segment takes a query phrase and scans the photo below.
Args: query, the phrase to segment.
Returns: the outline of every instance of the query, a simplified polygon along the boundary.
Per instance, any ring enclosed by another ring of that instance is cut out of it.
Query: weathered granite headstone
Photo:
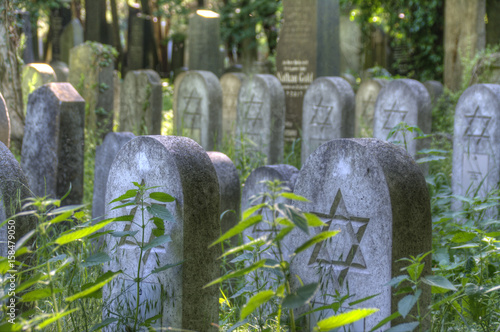
[[[22,75],[22,89],[24,109],[24,113],[26,114],[26,106],[28,102],[28,98],[31,93],[36,89],[44,84],[56,81],[56,76],[54,71],[50,65],[42,63],[33,63],[23,66]]]
[[[431,130],[431,103],[429,94],[423,84],[415,80],[409,79],[397,79],[389,83],[382,89],[377,98],[375,106],[373,129],[373,137],[386,140],[391,129],[401,122],[404,122],[410,126],[417,126],[422,130],[424,134],[429,134]],[[400,131],[388,141],[392,142],[396,141],[403,145],[406,139],[407,150],[414,158],[417,152],[427,146],[428,140],[414,140],[416,133],[406,132],[404,136]]]
[[[67,64],[63,62],[59,61],[54,61],[50,63],[50,65],[54,71],[56,76],[56,81],[59,82],[68,82],[69,76],[69,68]]]
[[[144,68],[145,40],[145,26],[146,22],[145,18],[139,15],[141,13],[139,9],[129,6],[129,11],[128,40],[127,65],[127,70],[133,70],[142,69]]]
[[[182,264],[151,275],[141,282],[140,293],[141,306],[139,317],[141,321],[160,313],[162,326],[200,331],[217,331],[219,299],[219,287],[202,288],[209,282],[217,278],[220,270],[217,258],[221,253],[220,246],[207,247],[220,236],[219,207],[219,189],[216,171],[209,157],[199,145],[189,138],[172,136],[140,136],[126,143],[118,153],[110,169],[106,192],[106,201],[109,202],[135,187],[133,181],[149,186],[159,186],[146,192],[145,199],[150,204],[149,192],[164,192],[174,197],[175,202],[159,203],[167,208],[174,219],[164,221],[165,235],[170,236],[171,241],[147,250],[139,258],[139,248],[130,237],[122,238],[107,236],[107,253],[116,259],[104,264],[104,271],[114,271],[121,270],[133,277],[137,276],[137,263],[141,259],[143,263],[139,276],[145,277],[158,267],[182,262]],[[112,312],[119,312],[127,316],[128,310],[136,309],[135,300],[137,289],[133,281],[122,274],[106,285],[103,291],[103,299],[111,312],[104,311],[103,318],[112,317]],[[152,232],[154,225],[150,222],[142,234],[141,228],[132,223],[110,223],[107,229],[118,231],[139,231],[134,237],[140,244],[142,236],[146,239],[143,243],[151,243],[156,237]],[[123,204],[118,202],[106,207],[106,216],[111,217],[134,214],[135,223],[142,223],[140,210],[130,206],[112,210],[113,206]],[[105,331],[118,331],[117,325],[109,325]],[[146,222],[151,216],[149,212],[145,211]],[[146,317],[146,306],[149,306]],[[106,303],[110,299],[114,300]]]
[[[92,219],[97,218],[101,219],[105,211],[105,207],[109,202],[105,200],[106,189],[108,177],[112,162],[120,149],[123,145],[135,137],[134,133],[126,132],[109,132],[106,136],[101,145],[96,148],[93,190],[92,213]]]
[[[11,134],[10,119],[7,107],[4,99],[1,93],[0,94],[0,142],[4,143],[8,148],[10,145],[10,136]]]
[[[280,162],[283,156],[284,142],[283,138],[285,117],[285,96],[284,91],[279,81],[275,76],[267,74],[256,74],[244,81],[239,92],[237,110],[237,116],[236,137],[240,138],[242,136],[252,142],[246,149],[249,152],[262,153],[267,159],[267,164],[275,164]]]
[[[107,133],[112,131],[113,121],[113,96],[114,90],[113,69],[113,57],[107,45],[103,45],[95,42],[87,42],[71,49],[69,66],[70,70],[69,77],[69,81],[78,91],[88,105],[88,111],[86,119],[86,128],[97,129],[97,135],[103,138]]]
[[[362,81],[356,94],[356,102],[355,111],[356,115],[355,126],[355,137],[363,137],[367,138],[373,136],[373,121],[375,104],[377,97],[381,90],[389,81],[382,79],[370,79]]]
[[[71,185],[71,192],[63,202],[64,205],[81,204],[83,196],[83,181],[84,167],[83,163],[85,102],[70,83],[48,83],[37,89],[30,95],[28,103],[24,137],[21,154],[21,162],[22,168],[27,177],[29,186],[35,195],[43,196],[47,195],[53,198],[61,198],[67,193]]]
[[[477,84],[468,88],[461,96],[456,107],[455,116],[453,150],[452,187],[453,193],[457,195],[472,196],[479,187],[478,196],[485,197],[488,192],[497,188],[500,178],[500,153],[497,146],[500,141],[500,130],[497,119],[500,115],[500,85],[494,84]],[[461,203],[456,201],[455,207],[459,208]]]
[[[306,159],[319,145],[336,138],[349,138],[354,136],[355,106],[355,98],[354,93],[349,83],[344,79],[340,77],[319,77],[309,87],[304,97],[303,110],[302,140],[301,155],[302,164]]]
[[[242,73],[226,73],[220,78],[220,82],[222,90],[222,129],[223,135],[229,137],[233,137],[236,131],[237,111],[237,104],[239,92],[242,84],[246,77],[246,75]]]
[[[174,95],[176,109],[174,109],[174,118],[177,135],[189,137],[193,139],[197,142],[206,150],[213,150],[216,146],[220,146],[222,135],[222,92],[218,78],[212,72],[204,71],[189,71],[182,79],[177,92],[177,96]]]
[[[172,103],[172,109],[174,110],[174,114],[176,112],[177,108],[177,98],[180,85],[181,82],[185,76],[187,72],[188,71],[183,71],[176,75],[175,79],[174,80],[174,91],[173,95],[174,97]]]
[[[339,0],[330,1],[316,0],[307,1],[299,0],[283,0],[283,12],[284,22],[277,47],[276,62],[277,76],[283,86],[286,96],[286,125],[285,138],[290,139],[298,137],[302,122],[302,106],[305,92],[314,79],[321,76],[340,76],[340,55]]]
[[[432,248],[432,227],[429,196],[425,179],[420,169],[408,153],[399,147],[376,139],[337,139],[324,144],[311,154],[302,168],[295,184],[294,193],[306,197],[311,203],[297,202],[296,206],[304,211],[316,214],[326,225],[315,231],[340,230],[338,234],[330,239],[319,243],[298,254],[292,262],[290,273],[299,276],[304,284],[321,281],[321,291],[312,302],[313,308],[332,303],[332,298],[325,295],[339,293],[344,296],[348,290],[353,297],[349,298],[349,303],[372,295],[379,295],[354,306],[362,308],[379,308],[380,311],[353,326],[353,331],[368,331],[384,318],[397,310],[398,297],[393,296],[394,290],[386,284],[394,277],[403,273],[399,270],[405,264],[398,259],[429,252]],[[288,241],[298,247],[310,237],[297,229],[290,233]],[[419,299],[421,309],[427,308],[431,299],[430,287],[425,287]],[[430,255],[425,258],[423,276],[431,274]],[[311,325],[315,320],[334,313],[324,311],[311,316]],[[292,278],[294,288],[299,287],[297,278]],[[424,329],[429,327],[429,321],[425,321]],[[297,314],[311,309],[300,309]],[[383,329],[389,328],[389,323]]]
[[[220,22],[219,14],[206,10],[199,10],[189,18],[188,41],[187,50],[188,48],[188,68],[191,70],[201,70],[213,72],[218,78],[222,73],[222,68],[220,65],[220,53],[219,49],[220,39],[220,34],[219,30]]]
[[[77,18],[74,18],[63,28],[60,39],[61,56],[60,60],[66,63],[69,63],[70,50],[74,47],[79,45],[84,42],[84,31],[82,26],[80,22]]]
[[[423,83],[427,90],[430,96],[432,105],[440,98],[444,91],[444,89],[443,84],[437,81],[431,80],[430,80]]]
[[[127,73],[123,82],[120,105],[120,126],[119,124],[120,131],[130,131],[137,135],[144,135],[153,134],[157,135],[161,134],[162,112],[162,89],[161,80],[158,74],[152,70],[134,70]]]

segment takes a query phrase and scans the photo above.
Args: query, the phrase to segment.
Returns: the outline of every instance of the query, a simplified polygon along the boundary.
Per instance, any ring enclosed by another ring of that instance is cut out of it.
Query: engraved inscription
[[[192,138],[199,143],[201,143],[201,103],[202,99],[198,92],[194,88],[188,96],[184,97],[185,105],[183,112],[183,124],[182,126],[184,130],[188,130],[187,136]]]
[[[463,171],[462,175],[464,190],[475,191],[478,185],[482,184],[481,185],[480,192],[484,194],[488,193],[488,181],[485,181],[481,184],[481,181],[486,178],[489,168],[489,154],[481,154],[465,153],[463,156]]]
[[[386,117],[386,121],[384,122],[383,129],[390,130],[394,127],[401,122],[404,122],[407,115],[408,111],[400,110],[395,109],[396,104],[396,100],[391,108],[392,109],[386,110],[383,111],[387,114]]]
[[[473,114],[465,115],[465,117],[467,120],[467,127],[463,135],[468,138],[469,141],[474,140],[477,146],[483,139],[489,140],[490,136],[486,134],[490,123],[492,118],[488,116],[482,116],[478,105]]]
[[[244,123],[245,132],[251,141],[257,145],[257,148],[261,147],[262,143],[262,134],[261,134],[264,123],[263,122],[262,110],[263,102],[258,100],[253,93],[250,99],[251,100],[243,101]]]
[[[310,122],[310,148],[313,150],[322,144],[330,140],[328,136],[328,132],[333,130],[333,124],[331,120],[331,114],[333,110],[333,106],[323,105],[323,98],[321,97],[319,101],[316,105],[313,105],[313,115]]]

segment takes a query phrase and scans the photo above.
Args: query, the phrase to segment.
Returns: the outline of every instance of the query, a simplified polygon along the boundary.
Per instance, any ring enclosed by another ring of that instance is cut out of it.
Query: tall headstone
[[[217,278],[220,270],[217,258],[221,253],[220,246],[207,247],[220,236],[219,209],[219,189],[216,171],[209,157],[199,145],[189,138],[172,136],[140,136],[125,144],[114,159],[109,174],[106,192],[107,203],[134,188],[133,181],[149,186],[159,186],[145,193],[145,198],[147,203],[153,203],[149,196],[149,192],[164,192],[174,197],[175,201],[163,204],[173,217],[164,221],[165,235],[170,236],[171,241],[147,251],[139,258],[139,248],[130,237],[122,238],[107,236],[107,254],[116,258],[104,265],[104,271],[116,271],[121,269],[130,276],[137,276],[138,261],[143,260],[140,276],[147,277],[141,282],[139,294],[141,306],[139,318],[141,321],[160,313],[162,327],[169,327],[200,331],[217,331],[219,299],[219,287],[202,288],[209,282]],[[137,289],[133,280],[122,274],[106,285],[103,291],[103,300],[115,299],[108,304],[111,312],[104,312],[103,319],[120,310],[122,314],[127,315],[127,311],[135,309]],[[121,222],[108,224],[107,229],[117,231],[139,231],[135,236],[136,242],[143,243],[141,239],[144,235],[145,243],[151,243],[156,237],[153,233],[154,224],[150,223],[143,230],[135,224]],[[111,217],[134,214],[136,223],[142,223],[140,210],[130,206],[112,210],[113,206],[123,204],[118,202],[106,207],[106,216]],[[181,264],[152,275],[148,275],[156,268],[181,262]],[[109,325],[105,331],[123,330],[115,325]],[[148,211],[144,211],[146,222],[151,216]]]
[[[178,89],[177,94],[174,98],[175,102],[174,117],[177,135],[189,137],[193,139],[197,142],[206,150],[214,150],[216,146],[220,146],[222,135],[222,92],[218,78],[211,72],[201,71],[189,71],[182,79]]]
[[[50,65],[54,71],[56,76],[56,81],[59,82],[68,82],[69,76],[69,68],[67,64],[61,61],[54,61],[50,63]]]
[[[137,135],[144,135],[153,134],[157,135],[161,134],[162,112],[162,86],[160,77],[154,70],[134,70],[127,73],[123,82],[120,105],[119,127],[121,131],[130,131]]]
[[[71,189],[70,193],[62,203],[66,205],[81,204],[83,196],[83,174],[84,128],[85,102],[70,83],[48,83],[34,91],[29,97],[24,136],[21,154],[21,164],[29,185],[34,194],[40,196],[49,196],[53,198],[61,198]]]
[[[220,78],[220,82],[222,90],[222,131],[224,136],[230,137],[234,137],[236,131],[237,111],[237,104],[239,92],[242,84],[246,77],[246,75],[242,73],[226,73]]]
[[[340,58],[339,0],[330,1],[318,0],[305,1],[299,0],[283,0],[283,8],[284,23],[279,39],[276,58],[277,76],[283,86],[286,96],[286,125],[285,138],[292,139],[298,137],[302,122],[302,108],[304,95],[308,87],[318,76],[340,76]]]
[[[24,109],[24,113],[26,114],[26,106],[28,102],[28,98],[31,93],[36,89],[44,84],[52,82],[56,82],[57,79],[54,71],[50,65],[42,63],[31,63],[23,67],[22,74],[22,89]]]
[[[140,15],[140,10],[137,8],[129,6],[129,14],[128,35],[127,70],[136,70],[144,68],[145,46],[145,26],[146,22],[145,18]]]
[[[0,141],[8,147],[10,146],[10,136],[11,134],[10,119],[6,103],[1,93],[0,94]]]
[[[350,138],[354,136],[355,106],[355,98],[354,93],[349,83],[344,79],[340,77],[319,77],[309,87],[305,94],[303,106],[302,143],[301,152],[301,158],[303,164],[307,158],[319,145],[336,138]]]
[[[58,6],[58,7],[51,9],[50,18],[50,26],[51,32],[50,36],[51,52],[51,61],[61,61],[61,41],[60,39],[63,28],[65,26],[71,21],[72,12],[70,8],[66,6]],[[87,15],[87,25],[91,26],[90,18],[88,17],[93,17],[95,15]]]
[[[69,63],[69,59],[70,51],[72,48],[81,44],[84,42],[84,31],[82,26],[80,22],[77,18],[73,18],[63,29],[61,34],[60,41],[61,55],[60,60],[66,63]]]
[[[206,10],[199,10],[189,18],[188,41],[188,68],[191,70],[198,70],[209,71],[220,77],[223,69],[220,65],[220,53],[219,49],[220,41],[220,34],[219,30],[220,22],[219,14]]]
[[[444,89],[443,84],[437,81],[431,80],[430,80],[423,83],[427,90],[430,96],[432,107],[438,99],[441,97],[444,91]]]
[[[363,48],[362,37],[363,37],[360,24],[355,20],[351,20],[350,15],[341,15],[339,27],[340,35],[340,45],[341,55],[340,64],[341,72],[352,72],[359,73],[362,69],[362,57]]]
[[[379,308],[380,311],[355,324],[351,330],[358,331],[368,331],[384,318],[397,311],[398,298],[394,296],[394,289],[387,285],[390,279],[404,273],[399,269],[406,264],[399,259],[429,252],[432,248],[432,227],[429,196],[425,179],[419,167],[404,149],[376,139],[337,139],[320,146],[307,160],[300,172],[295,184],[294,193],[306,197],[311,203],[299,202],[295,205],[304,211],[316,214],[326,225],[312,232],[311,236],[322,231],[341,230],[336,236],[312,246],[295,257],[290,268],[291,275],[298,275],[304,284],[320,282],[323,296],[317,295],[312,302],[313,308],[332,303],[332,298],[324,294],[334,294],[337,290],[341,295],[352,294],[349,303],[378,293],[374,298],[353,306],[363,308]],[[288,241],[298,247],[310,237],[298,230],[293,230]],[[420,299],[420,308],[427,310],[431,297],[430,287],[424,287]],[[423,276],[431,274],[430,255],[425,258]],[[316,313],[311,316],[311,325],[317,319],[324,318]],[[293,278],[293,288],[300,287],[297,278]],[[333,315],[332,311],[322,311],[323,315]],[[429,328],[429,321],[425,321],[424,329]],[[310,311],[309,307],[298,312]],[[389,328],[389,323],[383,329]]]
[[[356,101],[355,112],[356,116],[355,123],[355,137],[363,137],[367,138],[373,136],[373,122],[375,103],[379,94],[382,89],[389,81],[382,79],[370,79],[368,80],[364,80],[360,85],[356,94]]]
[[[85,8],[87,14],[85,18],[85,41],[93,41],[101,43],[105,42],[107,33],[106,10],[106,1],[96,0],[85,0]]]
[[[422,130],[424,134],[429,134],[431,130],[431,103],[429,94],[423,84],[415,80],[409,79],[397,79],[387,84],[379,94],[376,101],[373,128],[373,136],[383,140],[387,140],[388,135],[393,128],[402,121],[411,126],[417,126]],[[403,145],[406,140],[407,150],[411,156],[415,157],[418,151],[427,146],[428,140],[413,140],[416,136],[416,132],[412,133],[408,132],[405,133],[399,132],[388,141],[392,142],[396,141]]]
[[[240,90],[238,98],[237,113],[236,137],[243,137],[251,141],[246,150],[253,153],[261,154],[267,158],[267,164],[274,164],[278,163],[282,160],[284,145],[283,137],[285,121],[285,93],[279,81],[275,76],[267,74],[256,74],[244,81]]]
[[[25,48],[23,52],[23,62],[26,64],[33,63],[37,57],[35,53],[35,49],[39,46],[34,43],[31,21],[29,12],[22,12],[21,14],[23,23],[22,24],[22,28],[25,38]]]
[[[78,91],[88,105],[88,111],[86,121],[86,127],[97,130],[97,135],[103,138],[107,133],[112,131],[113,119],[113,96],[114,90],[113,69],[113,57],[109,46],[93,42],[92,43],[87,42],[71,49],[69,66],[70,70],[69,77],[69,81]]]
[[[500,155],[497,145],[500,140],[500,130],[497,119],[500,115],[500,85],[494,84],[477,84],[468,88],[461,96],[456,107],[455,116],[453,150],[452,189],[455,195],[472,196],[478,189],[478,196],[485,197],[488,192],[496,188],[500,180]],[[456,202],[455,206],[459,208],[461,203]]]
[[[126,132],[109,132],[106,136],[101,145],[96,148],[95,165],[93,189],[92,214],[93,219],[97,218],[101,219],[105,212],[105,207],[109,202],[105,200],[106,189],[108,177],[112,162],[123,145],[135,137],[134,133]]]

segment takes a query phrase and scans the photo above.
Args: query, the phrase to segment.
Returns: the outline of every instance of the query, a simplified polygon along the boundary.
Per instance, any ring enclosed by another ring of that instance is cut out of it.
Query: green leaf
[[[418,327],[419,323],[417,322],[409,322],[411,323],[406,323],[400,324],[396,326],[389,328],[391,329],[386,330],[386,332],[410,332],[414,331],[415,328]]]
[[[310,227],[321,227],[326,225],[318,216],[312,213],[310,213],[304,212],[304,214]]]
[[[153,240],[144,246],[142,247],[143,251],[146,251],[150,249],[161,245],[168,242],[172,241],[170,235],[163,235],[153,239]]]
[[[17,286],[16,291],[17,292],[19,293],[33,285],[39,281],[47,278],[47,274],[37,273],[30,279]]]
[[[485,294],[491,292],[495,291],[500,290],[500,285],[498,285],[496,286],[491,288],[484,292]]]
[[[88,331],[91,332],[96,331],[101,329],[106,326],[119,320],[118,319],[118,318],[113,317],[112,319],[111,317],[106,319],[100,323],[97,324],[91,327],[92,328]]]
[[[129,206],[136,205],[136,203],[133,199],[132,201],[127,202],[124,204],[119,205],[112,208],[110,209],[113,210],[114,210]]]
[[[69,297],[65,298],[65,301],[70,302],[71,302],[80,298],[86,297],[88,295],[100,289],[118,275],[122,273],[122,270],[116,271],[118,272],[109,271],[104,274],[97,279],[93,286],[89,287],[84,290]]]
[[[133,221],[133,220],[135,216],[132,214],[128,215],[125,215],[113,218],[110,219],[114,222],[129,222]]]
[[[282,241],[284,237],[292,231],[295,227],[293,224],[291,227],[286,227],[281,229],[274,239],[273,242],[276,243]]]
[[[436,275],[431,275],[429,276],[423,277],[422,276],[421,281],[429,285],[440,288],[448,290],[458,291],[457,290],[449,280],[442,276]]]
[[[296,208],[292,206],[281,203],[279,203],[278,205],[277,203],[277,208],[281,213],[284,216],[291,221],[305,233],[309,235],[308,223],[306,218],[302,212]]]
[[[157,217],[153,217],[153,222],[156,227],[152,231],[153,235],[157,236],[157,237],[161,236],[165,234],[165,225],[164,220],[161,219]]]
[[[175,221],[172,215],[167,209],[165,206],[154,203],[147,207],[147,211],[154,216],[160,218],[160,219],[174,222]]]
[[[409,280],[409,276],[407,275],[401,275],[393,278],[386,284],[383,286],[389,286],[393,287],[397,286],[404,280]]]
[[[380,310],[376,309],[368,308],[370,309],[357,309],[344,313],[324,319],[318,322],[317,327],[313,330],[318,332],[325,331],[329,331],[336,328],[350,324],[354,322],[362,319]]]
[[[83,238],[88,236],[97,231],[101,229],[114,220],[112,219],[105,222],[102,222],[89,227],[84,228],[61,236],[57,238],[55,242],[60,245],[66,244]]]
[[[238,256],[231,260],[230,263],[234,263],[251,259],[253,256],[253,254],[251,253],[245,253],[243,254]]]
[[[266,259],[263,259],[245,268],[235,271],[229,273],[221,277],[216,279],[204,286],[202,288],[206,288],[220,282],[233,278],[242,276],[248,274],[248,273],[257,269],[263,267],[266,262]]]
[[[278,196],[280,196],[290,200],[300,201],[305,202],[310,202],[308,199],[302,196],[300,196],[290,192],[283,192],[278,194]]]
[[[376,293],[376,294],[368,296],[364,298],[359,299],[348,303],[349,306],[353,306],[360,303],[370,300],[370,299],[375,297],[381,294],[382,293]]]
[[[111,204],[115,202],[122,201],[130,198],[135,197],[137,196],[138,190],[136,189],[130,189],[132,190],[128,190],[126,193],[111,201],[109,204]]]
[[[42,289],[38,289],[27,293],[22,296],[20,302],[31,302],[46,298],[50,296],[54,293],[55,294],[62,292],[65,289],[56,289],[44,288]]]
[[[109,234],[111,235],[111,236],[119,238],[123,237],[132,236],[133,236],[139,232],[138,230],[136,231],[115,231]]]
[[[82,266],[84,267],[88,267],[96,265],[105,263],[111,260],[111,259],[106,253],[100,252],[99,252],[87,258],[83,264],[82,262]]]
[[[85,207],[85,205],[69,205],[67,206],[66,206],[52,210],[46,214],[48,216],[58,215],[63,213],[72,212],[81,209]]]
[[[325,240],[334,236],[340,232],[339,230],[334,230],[336,231],[325,231],[318,234],[314,236],[308,240],[306,242],[296,249],[294,253],[297,254],[305,250],[315,244]]]
[[[476,234],[471,232],[458,232],[460,233],[456,233],[451,240],[451,242],[458,243],[468,242],[469,241],[476,237]]]
[[[244,220],[248,219],[250,215],[251,215],[260,209],[268,205],[266,204],[268,203],[262,203],[257,205],[256,205],[249,208],[243,212],[242,219]]]
[[[63,221],[67,221],[72,215],[73,213],[72,211],[68,211],[66,212],[65,212],[52,219],[49,221],[51,224],[55,224]]]
[[[428,156],[421,158],[420,158],[415,161],[419,164],[426,163],[433,161],[442,160],[447,158],[444,156],[434,155],[430,155],[432,156]]]
[[[275,295],[274,291],[270,290],[266,290],[258,293],[251,297],[241,310],[240,316],[240,320],[244,319],[260,306],[268,301]]]
[[[262,220],[262,215],[256,215],[241,221],[232,228],[230,229],[209,246],[210,247],[211,247],[242,232],[246,229],[258,223]]]
[[[420,288],[416,293],[415,295],[408,295],[401,299],[398,303],[398,310],[402,317],[405,318],[411,310],[416,303],[421,293],[421,292]]]
[[[161,267],[155,269],[151,272],[152,274],[159,273],[159,272],[164,271],[168,269],[179,265],[183,263],[184,261],[185,260],[172,264],[167,264]]]
[[[37,326],[37,329],[41,329],[53,323],[67,315],[69,315],[79,309],[75,308],[68,311],[63,311],[53,315],[51,315],[52,317],[44,321]]]
[[[237,253],[238,252],[245,250],[252,250],[255,248],[253,247],[258,247],[264,244],[265,243],[264,238],[265,240],[265,236],[262,237],[254,240],[253,240],[247,243],[245,243],[237,247],[231,249],[227,251],[222,255],[218,258],[226,257],[225,256]]]
[[[460,246],[452,247],[450,248],[453,249],[458,249],[475,248],[481,246],[478,244],[472,243],[468,243],[470,244],[465,244]]]
[[[401,315],[398,311],[395,312],[389,316],[385,318],[372,328],[370,331],[371,332],[375,331],[390,321],[401,316]]]
[[[175,201],[175,198],[168,194],[161,192],[154,192],[149,194],[149,197],[157,201],[164,202],[171,202]]]
[[[315,294],[319,288],[319,283],[312,283],[301,287],[297,289],[297,291],[287,295],[283,300],[282,305],[285,308],[294,309],[299,307],[307,303],[312,300]]]

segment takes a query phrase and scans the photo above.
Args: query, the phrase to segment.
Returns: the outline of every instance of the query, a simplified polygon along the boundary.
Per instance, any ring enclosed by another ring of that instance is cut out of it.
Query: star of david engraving
[[[325,129],[332,128],[332,124],[330,120],[330,116],[333,110],[333,106],[322,105],[323,98],[321,97],[317,105],[313,105],[314,114],[310,122],[311,126],[318,127],[319,131],[317,132],[318,136],[324,139],[325,137]],[[313,133],[314,135],[314,130]]]
[[[383,129],[390,130],[394,127],[400,122],[404,122],[407,115],[408,111],[398,110],[395,109],[396,104],[396,100],[392,106],[390,110],[384,110],[385,113],[388,113],[386,120],[383,126]]]
[[[370,95],[369,98],[363,100],[363,105],[361,117],[364,118],[368,117],[373,115],[369,115],[367,111],[368,111],[370,105],[372,105],[374,101],[374,96],[372,95]]]
[[[261,126],[262,118],[262,108],[263,102],[261,101],[255,100],[255,94],[252,94],[250,100],[242,102],[246,106],[244,109],[244,115],[245,123],[250,124],[249,128],[250,128],[249,132],[258,134]],[[258,132],[254,132],[255,129]]]
[[[481,116],[479,110],[479,106],[477,106],[473,114],[465,115],[465,117],[468,121],[468,125],[463,135],[470,139],[477,139],[476,144],[477,146],[483,138],[489,140],[490,136],[486,134],[490,122],[492,118],[488,116]]]
[[[199,95],[195,89],[193,89],[188,97],[184,97],[186,104],[183,113],[185,127],[189,127],[192,132],[195,129],[200,127],[201,115],[200,110],[200,106],[202,98]],[[189,106],[192,105],[192,107]]]
[[[318,264],[330,267],[339,287],[343,285],[350,268],[366,269],[366,263],[360,245],[370,218],[352,216],[347,209],[340,188],[336,194],[328,214],[316,212],[312,212],[322,219],[325,224],[322,231],[332,230],[340,228],[341,232],[328,241],[319,242],[314,248],[311,256],[309,260],[308,265]]]

